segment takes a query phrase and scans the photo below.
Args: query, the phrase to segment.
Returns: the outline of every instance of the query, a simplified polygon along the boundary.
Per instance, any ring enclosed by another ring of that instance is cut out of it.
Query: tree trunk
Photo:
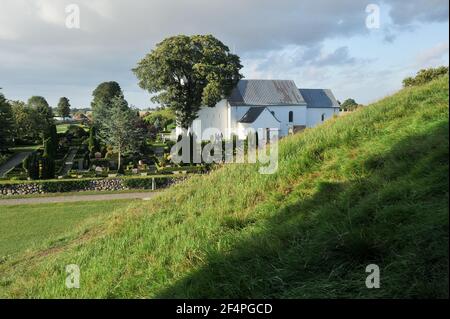
[[[121,148],[119,145],[118,154],[118,170],[116,171],[120,172],[121,166]]]

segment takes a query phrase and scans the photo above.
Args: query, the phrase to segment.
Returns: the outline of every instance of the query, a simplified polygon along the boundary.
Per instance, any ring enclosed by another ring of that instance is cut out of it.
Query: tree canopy
[[[38,139],[41,132],[39,131],[42,129],[41,116],[36,110],[29,107],[22,101],[11,101],[10,104],[11,104],[14,126],[13,131],[14,137],[21,140],[25,140],[30,139],[34,141]]]
[[[92,110],[93,114],[93,119],[96,125],[100,118],[100,114],[104,113],[103,108],[110,108],[112,104],[113,98],[121,97],[125,104],[128,102],[123,98],[123,94],[122,90],[120,86],[117,82],[113,81],[105,82],[98,85],[91,95],[93,95],[93,99],[91,103]]]
[[[69,99],[65,97],[61,97],[58,103],[57,110],[57,114],[62,117],[68,117],[70,114],[70,106]]]
[[[53,112],[45,98],[41,96],[32,96],[28,101],[28,106],[35,110],[42,115],[47,119],[49,119],[53,118]]]
[[[2,93],[0,93],[0,151],[7,149],[10,144],[12,137],[13,126],[13,122],[11,106]]]
[[[112,147],[114,151],[118,153],[118,171],[122,170],[121,158],[123,153],[129,151],[133,151],[138,148],[140,139],[140,131],[137,127],[136,123],[138,119],[136,110],[129,108],[127,102],[123,97],[119,96],[112,99],[108,108],[103,105],[100,105],[97,123],[98,129],[98,135],[103,142]]]
[[[37,116],[39,117],[38,121],[38,125],[39,125],[38,129],[41,133],[41,137],[43,137],[48,129],[53,123],[53,112],[51,108],[45,98],[41,96],[32,96],[28,101],[27,106],[38,112]]]
[[[144,117],[144,121],[148,124],[152,125],[153,126],[158,130],[166,130],[168,126],[176,121],[176,117],[175,114],[172,109],[166,108],[162,107],[164,108],[159,108],[150,112],[149,114]]]
[[[238,56],[231,53],[228,47],[211,35],[196,35],[190,36],[181,35],[170,37],[157,44],[156,48],[144,57],[133,70],[139,81],[139,86],[155,95],[152,100],[173,109],[177,116],[177,123],[182,127],[187,128],[197,116],[200,106],[206,106],[213,107],[219,101],[230,93],[242,76],[239,72],[242,67]]]
[[[104,104],[110,105],[113,98],[123,95],[122,89],[118,83],[114,81],[110,81],[108,82],[104,82],[98,85],[91,95],[93,95],[93,99],[90,106],[94,109],[99,105]]]
[[[349,111],[353,110],[358,107],[358,104],[354,99],[350,98],[348,99],[347,99],[340,105],[340,109],[342,110]]]

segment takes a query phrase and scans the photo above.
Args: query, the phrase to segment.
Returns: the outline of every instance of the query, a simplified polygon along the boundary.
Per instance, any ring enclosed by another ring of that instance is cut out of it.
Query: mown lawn
[[[71,125],[72,126],[79,126],[86,130],[87,132],[88,130],[84,125],[78,124],[70,124],[65,123],[67,124],[60,124],[56,125],[57,131],[57,133],[65,133]]]
[[[9,256],[18,254],[30,249],[34,249],[44,246],[52,246],[52,243],[57,243],[65,241],[74,230],[89,226],[100,221],[115,210],[123,210],[130,204],[131,200],[118,200],[114,201],[81,202],[71,203],[58,203],[26,205],[4,206],[0,207],[0,262]]]

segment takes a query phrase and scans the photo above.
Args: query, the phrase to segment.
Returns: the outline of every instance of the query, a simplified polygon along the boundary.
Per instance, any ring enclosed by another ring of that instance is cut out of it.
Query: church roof
[[[300,94],[302,95],[306,103],[308,108],[339,108],[340,106],[333,94],[331,90],[327,89],[299,89]]]
[[[238,105],[261,106],[286,105],[293,105],[306,104],[302,96],[299,92],[293,80],[240,80],[237,85],[233,90],[228,99],[230,105],[234,106]]]
[[[260,115],[266,108],[279,123],[280,121],[275,117],[274,113],[265,107],[250,107],[248,110],[238,122],[243,123],[253,123]]]

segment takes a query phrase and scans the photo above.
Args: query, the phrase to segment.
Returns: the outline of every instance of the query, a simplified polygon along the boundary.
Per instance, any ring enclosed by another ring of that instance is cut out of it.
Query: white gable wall
[[[307,127],[313,127],[323,122],[322,119],[322,115],[324,115],[324,121],[329,119],[333,117],[334,114],[339,115],[339,108],[332,108],[329,107],[325,108],[308,108],[307,111]]]
[[[285,136],[288,134],[288,130],[290,125],[306,125],[306,112],[307,110],[306,105],[291,105],[287,106],[272,106],[268,108],[275,113],[275,117],[280,121],[280,133],[279,131],[280,136]],[[291,110],[293,113],[293,121],[291,124],[289,121],[289,113]]]
[[[277,126],[280,136],[287,136],[290,125],[303,125],[308,127],[312,127],[322,123],[322,114],[324,114],[324,121],[330,118],[334,115],[339,115],[339,109],[327,107],[325,108],[307,108],[306,105],[275,105],[273,106],[268,106],[267,109],[274,112],[275,117],[280,121]],[[225,138],[230,138],[232,131],[239,135],[239,131],[248,124],[243,126],[238,121],[241,119],[251,106],[233,106],[229,105],[228,101],[224,99],[219,102],[215,107],[203,107],[198,113],[198,120],[201,120],[201,124],[202,130],[209,128],[218,128],[223,133]],[[269,128],[273,126],[273,121],[277,121],[266,110],[259,116],[264,118],[268,115],[267,119],[259,121],[259,117],[254,123],[248,123],[253,127]],[[289,124],[289,112],[293,111],[293,122]],[[177,126],[176,133],[176,137],[181,133],[181,129]]]
[[[228,126],[228,110],[227,108],[228,104],[226,99],[219,101],[214,107],[202,107],[198,113],[198,116],[196,120],[201,120],[201,125],[202,131],[208,128],[216,128],[220,130],[225,136]],[[182,129],[178,126],[176,129],[176,137],[182,133]],[[192,126],[189,128],[192,129]]]
[[[280,122],[280,136],[284,136],[288,134],[288,129],[289,125],[307,125],[306,105],[291,105],[287,106],[283,105],[275,105],[266,107],[271,111],[274,112],[275,116]],[[233,130],[238,128],[238,122],[244,115],[250,107],[260,107],[258,106],[230,106],[229,112],[230,126]],[[289,123],[289,113],[291,110],[293,113],[293,123]]]
[[[238,130],[237,133],[239,139],[245,139],[247,136],[247,129],[251,128],[258,132],[258,129],[262,128],[265,132],[265,129],[275,129],[280,130],[280,122],[277,121],[267,108],[258,116],[258,118],[252,123],[237,123]]]

